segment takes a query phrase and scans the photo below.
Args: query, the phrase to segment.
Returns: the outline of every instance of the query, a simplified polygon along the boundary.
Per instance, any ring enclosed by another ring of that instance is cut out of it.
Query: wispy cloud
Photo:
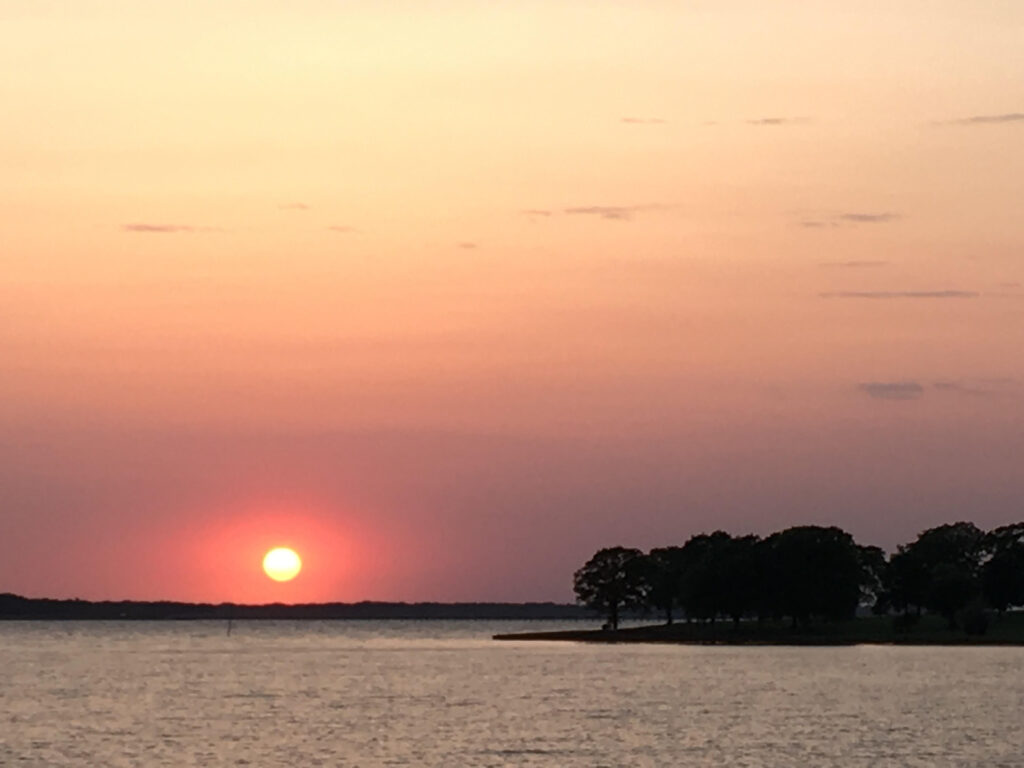
[[[941,125],[979,125],[1024,122],[1024,113],[1016,112],[1012,113],[1008,113],[988,115],[977,115],[956,119],[938,122]]]
[[[1021,381],[1011,377],[971,377],[956,379],[944,379],[925,384],[915,380],[883,381],[861,382],[856,388],[873,399],[886,400],[914,400],[923,397],[929,390],[939,393],[980,398],[991,398],[1014,397],[1021,392]]]
[[[918,381],[903,381],[883,382],[876,381],[872,382],[862,382],[857,385],[857,389],[871,398],[881,400],[896,400],[901,401],[914,400],[923,396],[925,389]]]
[[[835,218],[841,221],[856,223],[886,223],[895,221],[900,219],[900,215],[892,212],[869,213],[857,212],[847,212],[838,214]]]
[[[745,121],[747,125],[758,126],[780,126],[789,125],[806,124],[810,122],[809,118],[801,117],[760,117],[762,118],[749,119]]]
[[[904,290],[902,291],[841,291],[825,292],[818,294],[823,298],[874,299],[957,299],[978,298],[981,294],[975,291],[955,290]]]
[[[948,379],[935,381],[932,385],[935,390],[943,392],[974,397],[1002,397],[1013,396],[1019,393],[1020,383],[1017,379],[1004,377],[1000,378],[991,378],[984,378]]]
[[[536,217],[549,217],[553,215],[553,211],[546,209],[527,209],[521,212],[525,215]]]
[[[461,249],[474,249],[478,248],[477,243],[469,241],[462,241],[457,243],[457,247]]]
[[[843,261],[820,262],[819,266],[827,268],[849,268],[853,269],[862,268],[872,268],[885,266],[889,263],[884,260],[845,260]]]
[[[150,233],[159,234],[213,232],[220,231],[219,229],[212,227],[204,227],[189,225],[159,224],[144,223],[131,223],[122,225],[122,230],[126,232],[139,233]]]
[[[311,206],[301,202],[292,202],[290,203],[285,203],[278,206],[280,210],[284,210],[301,211],[310,210]]]
[[[842,212],[838,213],[819,215],[813,218],[803,218],[798,222],[801,227],[808,228],[815,228],[836,227],[850,225],[891,223],[900,220],[903,216],[894,212]]]
[[[666,124],[667,120],[660,118],[652,117],[652,118],[624,117],[620,119],[622,123],[631,124]]]
[[[595,216],[607,220],[630,221],[636,213],[646,211],[663,210],[669,206],[658,204],[651,204],[649,205],[617,206],[606,206],[602,205],[570,207],[563,209],[563,213],[570,215],[584,215]]]

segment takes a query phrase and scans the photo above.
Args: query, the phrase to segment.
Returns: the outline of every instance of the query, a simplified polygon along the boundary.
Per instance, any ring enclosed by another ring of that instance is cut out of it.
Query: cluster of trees
[[[815,621],[853,618],[859,606],[871,606],[876,613],[900,612],[912,617],[925,610],[943,615],[956,628],[958,615],[968,606],[987,605],[1001,613],[1011,607],[1024,605],[1024,522],[985,531],[966,521],[930,528],[888,557],[879,547],[859,545],[850,534],[837,527],[803,526],[789,528],[762,538],[756,535],[734,536],[722,531],[695,535],[682,545],[653,549],[646,554],[637,549],[616,547],[599,550],[573,577],[577,601],[606,615],[609,627],[616,628],[622,613],[660,611],[669,625],[678,613],[690,620],[789,619],[794,627]]]

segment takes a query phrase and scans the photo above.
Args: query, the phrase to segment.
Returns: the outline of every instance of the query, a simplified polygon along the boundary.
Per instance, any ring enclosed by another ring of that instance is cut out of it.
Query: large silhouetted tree
[[[651,549],[646,558],[645,575],[648,586],[647,600],[650,606],[662,612],[668,625],[673,624],[674,610],[679,603],[682,576],[684,565],[683,549],[678,546]]]
[[[984,541],[984,533],[971,522],[958,522],[924,530],[914,542],[901,549],[901,553],[910,559],[919,572],[923,571],[927,580],[923,596],[924,607],[945,616],[951,629],[956,627],[956,613],[967,605],[980,591],[979,573]]]
[[[919,616],[924,605],[929,587],[929,572],[921,557],[911,550],[909,545],[900,545],[897,552],[890,557],[883,575],[884,595],[887,605],[908,615],[912,605]]]
[[[725,584],[724,576],[728,551],[732,541],[731,535],[723,531],[716,531],[710,534],[699,534],[692,537],[685,543],[682,553],[683,566],[681,588],[681,602],[688,617],[712,622],[724,612],[725,600],[724,592]]]
[[[645,573],[646,566],[645,559],[641,550],[621,547],[613,547],[600,550],[581,568],[574,575],[574,588],[578,601],[595,610],[600,611],[607,617],[608,624],[613,630],[618,627],[621,612],[627,609],[643,607],[647,598],[648,584]]]
[[[1009,607],[1024,605],[1024,522],[996,528],[985,535],[983,547],[987,558],[981,568],[981,581],[983,593],[989,604],[1001,614]]]
[[[765,540],[768,566],[771,575],[772,601],[776,615],[790,617],[794,627],[798,624],[807,625],[814,616],[832,619],[849,618],[853,616],[860,600],[862,586],[865,581],[859,548],[850,534],[836,527],[799,526],[773,534]]]
[[[722,561],[719,579],[720,603],[721,613],[732,618],[734,625],[738,625],[743,617],[757,610],[762,598],[768,573],[765,567],[763,542],[757,535],[747,535],[731,538],[721,554]]]

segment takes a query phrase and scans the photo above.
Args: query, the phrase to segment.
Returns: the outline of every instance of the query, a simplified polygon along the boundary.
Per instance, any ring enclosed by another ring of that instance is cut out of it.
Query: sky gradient
[[[437,2],[7,0],[0,12],[0,410],[0,589],[32,596],[210,600],[570,600],[572,572],[599,546],[680,544],[696,531],[769,532],[795,523],[836,524],[887,550],[930,525],[966,518],[986,527],[1021,519],[1024,442],[1024,5],[1014,0],[588,2]],[[303,575],[287,585],[269,582],[259,567],[264,551],[291,545],[304,557]]]

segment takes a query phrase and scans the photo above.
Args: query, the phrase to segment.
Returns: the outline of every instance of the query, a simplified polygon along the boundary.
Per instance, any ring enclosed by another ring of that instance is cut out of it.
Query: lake
[[[490,641],[492,633],[572,628],[574,622],[370,621],[304,622],[236,622],[229,637],[224,622],[0,622],[0,766],[446,766],[1024,766],[1024,648],[860,647],[822,648],[599,645]]]

